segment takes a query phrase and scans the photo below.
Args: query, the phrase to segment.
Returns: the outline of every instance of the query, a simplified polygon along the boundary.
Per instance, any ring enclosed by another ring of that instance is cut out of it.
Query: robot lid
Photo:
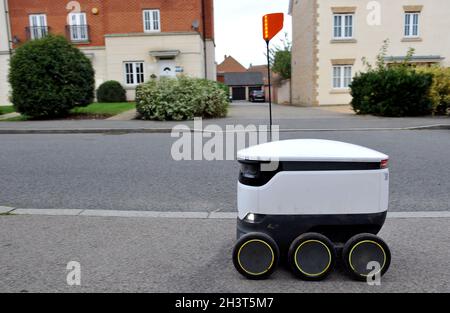
[[[238,152],[238,160],[259,161],[284,161],[329,162],[380,162],[389,159],[387,155],[368,148],[352,144],[342,142],[326,140],[306,139],[289,140],[272,142],[247,148]]]

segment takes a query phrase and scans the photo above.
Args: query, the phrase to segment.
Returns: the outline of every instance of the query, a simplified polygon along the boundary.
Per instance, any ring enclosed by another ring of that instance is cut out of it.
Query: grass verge
[[[132,102],[125,102],[123,103],[93,103],[86,107],[81,107],[75,108],[71,111],[69,116],[63,119],[105,119],[122,113],[133,109],[137,106]],[[27,121],[31,119],[26,116],[22,115],[20,116],[3,120],[1,121],[7,122]],[[1,109],[3,114],[3,107]]]
[[[15,111],[14,107],[12,106],[0,106],[0,115],[8,114],[10,113],[14,113]]]
[[[86,107],[81,108],[76,108],[71,111],[71,115],[101,115],[107,117],[114,116],[133,109],[136,107],[135,103],[127,102],[122,103],[94,103]]]

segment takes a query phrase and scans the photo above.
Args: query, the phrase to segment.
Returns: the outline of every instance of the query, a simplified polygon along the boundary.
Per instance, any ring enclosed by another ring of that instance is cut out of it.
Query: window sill
[[[341,89],[332,89],[330,92],[330,94],[350,94],[350,89],[348,88],[343,88]]]
[[[134,90],[141,84],[138,84],[134,85],[125,85],[124,88],[126,90]]]
[[[421,37],[405,37],[400,41],[405,42],[419,42],[423,41]]]
[[[329,42],[332,44],[341,43],[357,43],[357,40],[355,39],[333,39]]]
[[[71,43],[76,44],[89,44],[91,43],[90,40],[82,40],[76,41],[78,40],[72,40]]]

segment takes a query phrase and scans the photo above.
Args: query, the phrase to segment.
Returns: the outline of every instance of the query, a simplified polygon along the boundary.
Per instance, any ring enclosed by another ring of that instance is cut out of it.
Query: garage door
[[[246,100],[246,88],[244,87],[233,87],[233,93],[232,91],[233,100]]]

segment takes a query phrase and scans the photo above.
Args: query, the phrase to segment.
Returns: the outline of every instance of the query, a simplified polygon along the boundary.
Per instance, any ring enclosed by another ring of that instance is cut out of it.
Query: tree
[[[16,49],[10,61],[9,81],[12,87],[12,103],[17,111],[32,118],[45,118],[62,117],[69,114],[70,110],[75,107],[88,105],[93,101],[95,89],[95,73],[90,60],[78,49],[72,45],[63,36],[48,36],[41,39],[29,41]]]
[[[292,44],[289,40],[287,34],[285,34],[285,38],[282,42],[282,46],[277,46],[270,50],[270,62],[272,67],[272,71],[280,75],[284,79],[291,79],[291,58]]]

